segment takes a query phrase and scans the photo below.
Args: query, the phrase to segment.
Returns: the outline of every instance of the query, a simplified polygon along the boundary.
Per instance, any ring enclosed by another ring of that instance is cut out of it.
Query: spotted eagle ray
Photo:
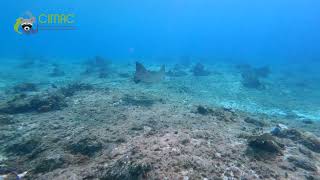
[[[160,82],[165,79],[165,67],[166,66],[162,65],[160,70],[158,71],[151,71],[146,69],[143,65],[142,63],[136,62],[136,70],[134,78],[134,82],[137,83],[141,82],[146,83],[155,83]]]

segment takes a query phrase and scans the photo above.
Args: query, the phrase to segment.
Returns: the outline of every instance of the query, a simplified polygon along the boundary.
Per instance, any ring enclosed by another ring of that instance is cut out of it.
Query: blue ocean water
[[[98,0],[72,2],[48,0],[50,1],[30,1],[26,2],[6,1],[2,9],[2,41],[7,43],[2,45],[1,54],[8,56],[21,53],[26,51],[49,56],[89,56],[93,54],[99,54],[114,57],[134,57],[173,56],[187,55],[194,56],[209,56],[215,59],[221,58],[232,59],[243,59],[261,63],[284,62],[288,63],[318,60],[319,56],[319,20],[320,14],[319,10],[320,3],[315,0],[300,1],[296,0],[291,1],[285,0],[280,2],[275,0],[258,2],[248,0],[240,1],[229,0],[225,1],[213,1],[207,0],[199,1],[191,0],[137,1],[133,2],[128,0],[103,2]],[[74,13],[76,17],[77,31],[67,32],[42,32],[34,36],[19,36],[12,30],[15,19],[27,11],[31,11],[33,14],[50,13]],[[129,48],[134,48],[134,53],[130,53]]]

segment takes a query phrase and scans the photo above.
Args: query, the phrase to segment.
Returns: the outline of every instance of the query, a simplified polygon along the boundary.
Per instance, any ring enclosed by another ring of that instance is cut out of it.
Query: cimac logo
[[[62,13],[52,13],[50,14],[42,13],[38,16],[33,16],[31,12],[27,11],[23,17],[21,17],[17,18],[15,23],[14,26],[14,31],[19,34],[33,34],[37,33],[41,30],[75,30],[76,28],[75,19],[75,15],[71,13],[64,14]]]
[[[25,33],[26,34],[36,33],[38,31],[38,27],[35,26],[36,22],[36,18],[31,14],[33,13],[27,12],[26,15],[26,17],[19,17],[16,21],[14,25],[14,31],[19,34]]]

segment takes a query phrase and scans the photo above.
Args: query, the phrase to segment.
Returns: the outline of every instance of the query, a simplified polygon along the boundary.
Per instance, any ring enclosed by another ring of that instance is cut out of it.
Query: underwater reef
[[[48,61],[40,62],[37,58],[34,64],[25,69],[19,69],[13,74],[5,71],[6,65],[0,66],[6,76],[0,77],[6,80],[0,88],[0,178],[35,180],[49,179],[56,180],[66,179],[93,180],[103,179],[107,180],[192,179],[307,179],[320,179],[320,121],[304,111],[317,104],[317,101],[299,94],[300,87],[284,80],[286,76],[267,66],[259,68],[244,64],[239,65],[195,63],[192,57],[180,57],[173,64],[166,64],[167,73],[164,66],[154,70],[158,66],[148,66],[132,61],[119,64],[111,60],[99,56],[77,63]],[[303,87],[305,92],[317,96],[317,92]],[[295,89],[288,90],[287,84],[292,84]],[[23,62],[19,61],[12,67],[18,67]]]

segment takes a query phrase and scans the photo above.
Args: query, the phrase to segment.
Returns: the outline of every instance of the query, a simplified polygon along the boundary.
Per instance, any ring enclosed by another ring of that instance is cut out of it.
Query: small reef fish
[[[151,71],[146,69],[141,63],[137,62],[136,63],[136,71],[134,77],[134,82],[137,83],[141,82],[146,83],[155,83],[163,81],[165,78],[165,68],[164,64],[159,71]]]

